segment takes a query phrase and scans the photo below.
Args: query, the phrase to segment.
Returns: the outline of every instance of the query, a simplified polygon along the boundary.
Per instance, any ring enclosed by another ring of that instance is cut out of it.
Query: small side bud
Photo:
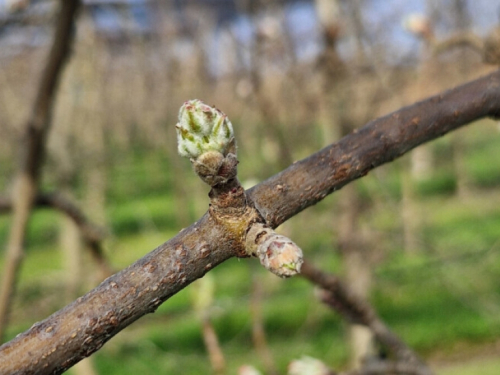
[[[276,275],[284,278],[293,276],[299,273],[303,262],[303,255],[302,251],[293,241],[286,237],[278,234],[271,229],[261,224],[254,224],[247,234],[246,243],[246,248],[249,255],[257,256],[264,267]]]

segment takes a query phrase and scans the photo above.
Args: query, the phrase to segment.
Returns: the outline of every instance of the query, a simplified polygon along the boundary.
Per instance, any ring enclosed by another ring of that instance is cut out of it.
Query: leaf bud
[[[178,151],[181,156],[196,160],[200,156],[205,153],[211,151],[215,151],[220,153],[225,157],[231,150],[231,145],[233,141],[234,135],[232,124],[224,113],[216,108],[212,107],[197,99],[185,101],[179,112],[178,122],[176,126],[178,143]]]

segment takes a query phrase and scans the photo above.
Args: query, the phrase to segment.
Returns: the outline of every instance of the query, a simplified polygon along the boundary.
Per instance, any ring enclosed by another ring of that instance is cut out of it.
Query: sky
[[[402,27],[403,16],[413,13],[425,14],[427,0],[364,0],[363,16],[369,30],[376,30],[372,33],[374,38],[380,37],[389,45],[398,45],[397,53],[392,57],[396,60],[403,59],[414,51],[418,50],[418,40],[407,32]],[[314,2],[298,0],[287,5],[283,22],[290,31],[295,42],[296,53],[299,59],[313,59],[321,49],[317,18],[314,7]],[[249,45],[256,27],[247,15],[240,14],[232,18],[235,8],[224,5],[225,12],[220,12],[218,25],[213,34],[206,37],[212,51],[219,51],[227,46],[228,36],[224,33],[229,29],[236,37],[241,45]],[[496,25],[500,24],[500,0],[468,0],[468,7],[472,20],[473,31],[483,36]],[[137,30],[145,31],[148,27],[147,23],[153,18],[148,13],[148,9],[143,4],[145,0],[126,0],[132,5],[130,11],[137,24]],[[116,15],[112,10],[103,8],[94,12],[94,19],[96,24],[101,30],[110,32],[120,26]],[[217,60],[217,52],[208,56],[212,70],[222,72],[226,69],[224,62]],[[349,42],[344,40],[340,47],[340,53],[349,54]],[[7,0],[0,0],[0,13],[5,12]],[[435,32],[439,35],[449,32],[438,28]],[[435,0],[440,3],[445,4],[451,0]],[[249,60],[248,53],[243,59]],[[264,20],[257,18],[259,22]],[[209,0],[215,2],[218,0]]]

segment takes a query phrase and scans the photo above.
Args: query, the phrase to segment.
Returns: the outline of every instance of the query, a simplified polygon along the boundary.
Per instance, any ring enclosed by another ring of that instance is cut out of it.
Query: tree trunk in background
[[[61,219],[59,238],[60,246],[63,251],[63,259],[64,268],[66,271],[66,296],[65,300],[69,303],[80,295],[82,288],[81,288],[83,272],[82,271],[82,243],[80,233],[78,228],[75,224],[73,220],[64,214]]]
[[[403,228],[403,241],[404,251],[408,254],[414,254],[420,249],[420,236],[421,220],[418,209],[418,204],[416,194],[416,186],[418,182],[429,178],[432,171],[434,161],[430,145],[422,145],[411,151],[407,162],[405,157],[402,162],[403,166],[401,174],[401,213]],[[434,41],[434,33],[433,28],[437,20],[437,9],[431,0],[426,3],[427,11],[428,33],[420,34],[414,36],[420,38],[423,44],[421,52],[421,65],[417,73],[415,93],[412,94],[411,100],[419,99],[429,91],[436,76],[436,69],[439,65],[432,53],[432,48]],[[415,33],[414,29],[410,31]]]
[[[45,154],[46,139],[51,123],[53,108],[59,81],[62,74],[62,69],[69,57],[74,34],[74,23],[81,4],[80,0],[62,0],[52,46],[42,75],[33,107],[25,128],[22,160],[15,179],[13,197],[13,217],[9,237],[0,293],[0,342],[3,341],[8,320],[8,315],[16,284],[17,276],[24,254],[24,241],[33,204],[39,187],[41,172]]]
[[[76,177],[77,168],[75,164],[75,157],[71,149],[71,139],[74,135],[75,120],[80,116],[75,110],[78,94],[78,83],[74,73],[75,61],[67,67],[65,78],[61,83],[60,94],[54,111],[53,130],[48,142],[48,153],[56,163],[55,168],[55,178],[59,191],[63,196],[75,201],[72,191],[72,184]],[[59,246],[62,251],[63,265],[65,272],[65,300],[67,304],[77,297],[81,291],[81,278],[83,273],[81,269],[82,247],[82,241],[79,230],[72,218],[63,214],[60,218],[59,241]]]
[[[66,271],[65,300],[69,303],[81,295],[82,289],[83,274],[84,274],[82,267],[83,263],[82,241],[79,229],[71,218],[66,215],[61,215],[61,221],[59,239],[60,245],[63,252],[64,262],[64,268]],[[73,372],[77,375],[97,375],[93,363],[93,357],[88,357],[81,361],[73,367]],[[62,188],[67,191],[67,194],[69,194],[68,190]]]
[[[203,278],[195,282],[190,290],[193,308],[196,313],[201,324],[203,339],[208,354],[212,369],[214,374],[221,375],[225,373],[226,369],[226,362],[215,330],[211,320],[211,312],[215,296],[215,282],[213,275],[209,274]]]
[[[403,227],[403,247],[405,252],[410,255],[417,253],[420,247],[420,238],[421,218],[417,199],[415,195],[415,183],[416,185],[415,175],[413,169],[418,163],[419,158],[429,155],[428,149],[419,154],[415,152],[419,149],[415,149],[408,157],[403,157],[401,161],[402,168],[400,173],[401,179],[401,189],[402,193],[401,202],[401,216]]]
[[[277,165],[279,169],[285,168],[293,163],[293,157],[282,125],[273,102],[266,94],[265,81],[263,78],[267,69],[266,64],[269,64],[268,57],[266,53],[266,43],[277,43],[276,35],[269,35],[264,24],[264,27],[257,27],[256,35],[253,36],[251,59],[250,64],[250,79],[257,109],[260,113],[261,123],[257,130],[260,134],[260,138],[266,143],[261,144],[262,153],[268,160],[267,165]],[[258,21],[254,22],[258,25]]]
[[[322,132],[323,140],[324,145],[330,144],[341,138],[342,134],[340,119],[340,109],[337,93],[339,93],[342,79],[346,77],[346,67],[337,52],[337,43],[340,30],[339,19],[341,16],[338,1],[322,0],[315,0],[316,12],[322,27],[323,51],[318,61],[319,68],[321,72],[321,79],[322,89],[320,97],[320,104],[319,121]]]
[[[61,93],[57,104],[54,119],[54,129],[49,144],[49,152],[53,154],[56,161],[57,185],[61,193],[72,201],[76,200],[72,192],[72,182],[76,179],[78,168],[75,164],[75,160],[78,156],[72,148],[72,138],[76,138],[75,131],[78,126],[85,128],[86,124],[78,123],[78,118],[85,119],[85,115],[78,111],[80,91],[82,86],[79,80],[79,68],[80,58],[78,57],[68,66],[66,77],[60,88]],[[65,272],[65,300],[67,304],[79,297],[84,289],[85,279],[85,264],[83,254],[84,247],[80,229],[69,215],[61,215],[60,220],[59,244],[62,251],[63,265]],[[90,357],[81,361],[73,367],[72,372],[76,375],[97,375],[93,365],[94,359]],[[86,34],[80,34],[80,40],[85,40]],[[83,43],[83,48],[89,47]]]
[[[252,338],[254,346],[264,366],[266,374],[273,375],[278,374],[272,353],[267,344],[262,311],[263,288],[262,279],[255,276],[255,272],[251,272],[253,273],[251,302],[250,311],[251,309],[252,329]],[[254,271],[253,266],[251,271]]]
[[[105,66],[102,62],[103,57],[99,55],[99,42],[90,29],[82,37],[80,53],[77,60],[78,65],[76,75],[80,77],[83,88],[80,101],[81,119],[78,125],[78,138],[81,143],[81,150],[86,161],[84,171],[86,185],[85,190],[85,205],[92,220],[99,225],[104,225],[106,221],[105,202],[106,202],[107,172],[104,120],[103,116],[106,112],[105,103],[103,96],[106,79],[105,74],[106,68],[98,66]]]
[[[66,215],[62,215],[59,238],[61,248],[63,249],[64,265],[66,272],[66,283],[65,298],[68,303],[80,296],[82,291],[83,271],[82,267],[83,263],[82,241],[79,229],[75,224],[73,220]],[[73,372],[77,375],[98,375],[94,368],[94,357],[88,357],[81,361],[73,367]]]
[[[466,198],[471,196],[471,184],[469,176],[466,169],[465,158],[467,144],[465,132],[456,132],[451,137],[453,152],[454,171],[456,179],[457,194],[461,198]],[[463,0],[453,0],[451,6],[452,8],[450,13],[455,16],[455,30],[460,33],[470,31],[471,22],[469,13],[467,9],[467,3]],[[465,50],[464,47],[459,47],[457,64],[459,80],[464,81],[470,78],[469,69],[470,71],[471,61],[470,51]]]
[[[101,154],[101,158],[97,157],[94,160],[94,168],[90,168],[85,171],[87,177],[85,178],[86,184],[86,192],[85,196],[86,206],[93,221],[101,225],[103,225],[106,221],[105,205],[106,199],[106,188],[107,184],[106,177],[106,170],[105,163],[102,156],[104,150],[100,148]],[[97,150],[98,146],[94,149]]]
[[[202,330],[204,342],[208,352],[211,364],[214,374],[220,375],[225,373],[225,368],[226,368],[224,356],[219,344],[218,338],[216,334],[215,330],[208,316],[207,316],[202,319]]]
[[[84,359],[72,367],[72,369],[75,375],[98,375],[98,373],[95,369],[94,367],[92,358],[89,357]]]
[[[340,32],[341,11],[339,1],[323,0],[315,0],[316,8],[323,30],[324,50],[319,62],[322,72],[322,78],[323,90],[320,103],[321,110],[320,117],[320,122],[325,143],[329,144],[352,131],[355,123],[356,114],[350,112],[355,110],[352,102],[356,99],[351,89],[352,85],[348,82],[350,73],[337,52],[337,44]],[[371,265],[366,253],[365,246],[360,240],[360,230],[359,226],[360,206],[359,197],[355,184],[347,185],[340,193],[340,203],[338,215],[338,243],[343,259],[347,283],[360,298],[367,299],[370,292],[371,282]],[[362,368],[364,359],[373,354],[373,333],[365,326],[350,323],[349,334],[351,350],[351,366],[356,369]],[[360,4],[356,2],[348,5],[348,10],[351,16],[356,52],[355,62],[362,67],[366,62],[361,40],[363,33]]]
[[[13,217],[10,230],[6,253],[3,273],[1,281],[0,300],[0,342],[4,342],[5,332],[8,323],[8,318],[11,303],[16,287],[18,274],[24,255],[24,242],[31,210],[36,194],[38,182],[37,179],[27,173],[21,173],[15,178],[13,198]]]
[[[423,145],[413,150],[410,155],[402,160],[402,169],[400,174],[401,180],[401,216],[403,227],[403,245],[404,251],[408,254],[414,254],[418,252],[420,248],[420,243],[421,219],[418,208],[419,204],[416,194],[416,186],[418,182],[429,177],[432,167],[432,153],[429,145]]]
[[[360,225],[361,211],[361,198],[356,188],[356,184],[350,184],[344,193],[343,200],[341,204],[344,208],[341,215],[339,236],[340,248],[344,258],[346,274],[346,280],[353,292],[360,298],[368,300],[371,292],[372,272],[371,273],[372,263],[370,253],[373,249],[368,246],[370,242],[362,236]],[[356,52],[355,61],[357,71],[354,76],[362,75],[365,67],[370,65],[365,54],[363,39],[366,33],[364,26],[362,11],[362,3],[358,0],[346,2],[349,18],[352,23],[351,27],[353,36],[354,48]],[[353,369],[361,369],[365,361],[374,355],[374,335],[370,328],[357,324],[350,324],[351,361]],[[356,101],[364,100],[366,109],[374,106],[363,96],[358,97],[354,91],[351,91],[348,98],[352,111],[346,111],[343,127],[343,135],[347,135],[358,125],[368,120],[361,115],[354,111],[366,110]],[[371,118],[373,111],[367,110],[364,114]],[[348,86],[356,90],[356,83]]]
[[[359,196],[354,183],[342,188],[340,206],[340,212],[338,234],[339,247],[343,258],[345,273],[345,279],[348,286],[357,297],[368,301],[370,293],[372,277],[370,257],[367,241],[363,239],[359,225],[360,211]],[[364,361],[374,354],[374,343],[373,334],[369,328],[363,325],[355,324],[350,324],[349,328],[349,332],[351,351],[351,366],[356,369],[362,368]]]

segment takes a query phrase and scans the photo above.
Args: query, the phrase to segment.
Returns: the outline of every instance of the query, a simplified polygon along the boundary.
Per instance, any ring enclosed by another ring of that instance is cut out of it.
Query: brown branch
[[[321,300],[339,313],[345,319],[352,323],[360,324],[368,327],[373,333],[376,339],[393,353],[398,361],[413,365],[419,368],[422,374],[432,374],[423,361],[396,335],[390,330],[380,318],[372,306],[366,301],[355,295],[339,278],[334,275],[324,273],[307,262],[304,262],[301,271],[302,276],[323,289],[320,296]]]
[[[224,223],[215,220],[207,213],[203,218],[124,270],[110,277],[90,292],[0,347],[0,367],[8,373],[25,374],[59,374],[83,358],[100,349],[105,342],[143,315],[154,312],[160,304],[214,267],[229,258],[245,252],[244,238],[234,234],[242,231],[228,231]],[[438,137],[461,126],[484,117],[500,115],[500,70],[487,76],[398,111],[374,121],[336,143],[297,163],[248,191],[249,203],[257,207],[269,225],[274,227],[348,183],[364,175],[377,166],[397,158],[420,144]],[[233,226],[249,228],[251,220],[234,222]]]
[[[223,225],[214,222],[207,213],[203,218],[126,269],[110,277],[93,290],[42,322],[35,324],[32,328],[0,348],[0,367],[8,373],[29,374],[57,374],[61,373],[83,358],[98,350],[110,338],[146,313],[154,312],[161,303],[223,261],[235,255],[238,249],[233,247],[239,240],[229,236]]]
[[[57,210],[68,216],[79,228],[83,237],[88,241],[102,241],[103,237],[103,230],[90,222],[79,208],[72,202],[57,192],[51,193],[38,193],[34,202],[34,206],[40,208],[52,208]],[[4,196],[0,197],[0,214],[11,212],[13,204],[11,199]]]
[[[99,267],[103,278],[110,276],[114,271],[105,256],[102,247],[102,243],[104,236],[104,231],[89,221],[82,211],[77,206],[60,194],[56,193],[47,193],[43,194],[38,194],[35,204],[40,207],[47,206],[60,211],[69,217],[75,224],[78,228],[84,242],[90,251],[93,258]]]
[[[3,338],[5,328],[8,322],[9,309],[14,292],[18,273],[24,253],[24,240],[32,208],[38,192],[41,170],[44,160],[46,139],[51,123],[52,112],[58,83],[62,74],[62,68],[69,57],[74,31],[74,21],[81,4],[81,0],[60,0],[61,7],[57,22],[54,38],[39,85],[31,113],[25,126],[24,140],[20,148],[23,152],[21,162],[14,180],[13,213],[12,224],[10,230],[3,273],[0,288],[0,343]]]
[[[224,356],[221,348],[219,342],[216,332],[212,323],[208,315],[201,318],[203,338],[209,357],[212,369],[214,374],[224,374],[225,372],[226,364]]]
[[[273,357],[272,353],[267,343],[264,320],[262,311],[263,287],[261,279],[258,279],[254,273],[252,280],[252,287],[250,303],[250,311],[252,322],[252,340],[256,351],[265,367],[265,373],[269,375],[274,375],[278,374]]]
[[[50,126],[53,106],[58,85],[62,75],[62,71],[65,64],[70,57],[71,47],[74,38],[75,28],[75,21],[81,4],[81,0],[60,0],[61,8],[57,20],[58,20],[52,45],[45,68],[42,75],[31,115],[27,127],[27,135],[28,151],[22,167],[30,174],[38,178],[45,155],[45,140]]]

